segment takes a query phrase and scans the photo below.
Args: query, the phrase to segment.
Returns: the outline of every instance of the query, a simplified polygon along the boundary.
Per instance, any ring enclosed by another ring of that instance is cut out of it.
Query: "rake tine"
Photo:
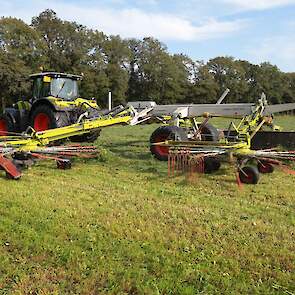
[[[192,177],[194,173],[195,167],[195,161],[194,157],[191,157],[190,160],[190,177]]]
[[[189,171],[190,167],[189,166],[191,165],[189,165],[191,154],[190,149],[188,149],[187,152],[186,161],[187,171]]]
[[[172,163],[171,171],[171,175],[174,176],[175,168],[175,154],[173,154],[172,157],[172,161],[171,165]]]
[[[236,182],[239,188],[241,189],[243,186],[243,185],[240,178],[239,173],[239,172],[236,168],[235,172]]]
[[[180,156],[179,162],[181,163],[179,163],[180,169],[179,169],[182,173],[183,171],[183,161],[182,163],[183,159],[183,148],[180,152],[179,156]]]
[[[169,151],[168,155],[167,170],[168,177],[170,177],[170,172],[171,158],[171,151]]]
[[[186,173],[188,169],[187,164],[187,155],[188,157],[187,152],[185,149],[183,152],[183,159],[182,161],[183,165],[185,174]]]
[[[240,168],[238,163],[236,159],[236,162],[232,162],[235,160],[232,158],[231,157],[230,163],[234,164],[233,165],[236,181],[237,184],[239,189],[242,189],[243,188],[243,184],[240,178],[240,173],[239,175]]]
[[[185,166],[185,162],[186,152],[184,149],[182,152],[182,172],[185,173],[186,167]]]
[[[284,172],[291,175],[295,175],[295,170],[291,169],[288,165],[284,164],[280,164],[282,165],[279,165],[279,168]]]

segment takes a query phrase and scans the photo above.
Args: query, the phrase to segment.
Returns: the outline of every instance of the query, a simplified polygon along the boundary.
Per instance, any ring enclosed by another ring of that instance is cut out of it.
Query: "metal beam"
[[[149,115],[152,116],[175,116],[178,112],[180,117],[183,117],[183,114],[186,113],[188,117],[197,117],[201,116],[205,113],[209,113],[213,115],[234,116],[241,116],[250,115],[257,104],[251,103],[243,103],[221,104],[185,104],[163,105],[158,105],[154,102],[144,101],[138,101],[136,102],[130,102],[127,104],[134,107],[137,111],[141,111],[145,108],[151,108]],[[286,103],[288,104],[266,105],[263,115],[269,115],[275,113],[287,111],[295,109],[295,103]]]

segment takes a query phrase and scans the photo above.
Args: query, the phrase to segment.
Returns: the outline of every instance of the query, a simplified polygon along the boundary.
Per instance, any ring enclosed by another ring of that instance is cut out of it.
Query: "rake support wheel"
[[[160,145],[153,145],[154,143],[163,142],[167,140],[173,140],[186,141],[187,139],[187,135],[186,131],[182,128],[175,126],[162,126],[158,128],[152,133],[152,134],[150,138],[150,150],[154,157],[162,161],[166,161],[168,160],[169,148],[168,146]]]
[[[242,168],[241,169],[239,172],[239,177],[242,183],[249,184],[257,184],[258,182],[260,177],[259,172],[257,167],[253,166],[246,166]]]
[[[270,163],[266,161],[260,161],[258,164],[258,170],[259,172],[264,174],[269,173],[273,173],[274,171],[274,166]]]
[[[71,161],[68,159],[64,159],[62,160],[58,160],[56,161],[57,167],[58,169],[65,170],[71,169]]]
[[[209,174],[214,173],[212,172],[218,171],[221,165],[221,161],[214,157],[206,157],[204,160],[204,173]]]
[[[200,132],[202,142],[203,141],[219,141],[220,137],[221,137],[221,133],[217,128],[212,125],[208,123],[206,123],[203,127],[202,125]]]

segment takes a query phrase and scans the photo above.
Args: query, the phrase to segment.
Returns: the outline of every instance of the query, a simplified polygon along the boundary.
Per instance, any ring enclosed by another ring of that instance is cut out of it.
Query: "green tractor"
[[[78,87],[78,83],[82,78],[82,76],[63,73],[51,72],[43,72],[29,76],[33,80],[32,91],[32,96],[30,100],[26,101],[24,100],[16,102],[13,107],[5,108],[0,118],[0,137],[9,134],[24,132],[30,126],[36,131],[41,131],[66,126],[77,122],[81,115],[86,113],[89,118],[99,116],[99,108],[95,100],[88,100],[79,97]],[[93,141],[99,136],[99,132],[95,131],[85,135],[73,138],[72,141]]]

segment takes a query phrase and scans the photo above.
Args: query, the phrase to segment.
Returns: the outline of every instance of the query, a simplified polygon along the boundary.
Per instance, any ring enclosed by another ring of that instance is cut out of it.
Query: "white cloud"
[[[227,21],[218,21],[214,19],[210,19],[202,24],[198,25],[193,24],[190,20],[180,17],[175,14],[157,13],[146,12],[140,9],[128,8],[119,10],[103,7],[87,7],[84,5],[79,6],[59,1],[60,2],[50,1],[51,2],[31,0],[26,2],[26,6],[22,6],[18,9],[9,4],[1,8],[1,15],[13,15],[25,19],[28,23],[31,17],[38,14],[44,9],[49,8],[55,10],[60,17],[64,19],[76,21],[91,28],[95,28],[109,34],[120,35],[125,38],[130,37],[143,38],[141,37],[152,36],[164,41],[198,41],[210,39],[221,38],[238,31],[242,29],[246,26],[246,21],[241,20]]]
[[[257,63],[262,63],[260,62],[268,61],[273,64],[277,64],[283,71],[295,72],[295,62],[294,58],[295,46],[295,38],[292,36],[277,36],[265,39],[261,41],[261,43],[254,48],[248,49],[248,52],[250,56],[250,59]]]
[[[153,36],[162,40],[198,41],[220,37],[224,37],[226,35],[240,30],[245,24],[245,22],[239,20],[230,22],[220,22],[216,20],[210,20],[198,26],[187,20],[171,14],[151,13],[147,13],[137,9],[126,9],[121,11],[107,10],[95,10],[97,11],[80,10],[80,15],[83,14],[88,16],[87,24],[92,27],[100,28],[101,30],[110,34],[119,34],[124,37],[134,37],[141,38],[147,36]],[[79,19],[82,23],[83,19]],[[70,18],[70,15],[65,16]]]
[[[295,0],[223,0],[221,1],[235,6],[241,9],[242,10],[262,10],[286,5],[295,4]]]
[[[224,37],[224,35],[233,33],[241,30],[248,26],[248,22],[245,20],[226,21],[220,22],[213,19],[212,19],[198,27],[194,27],[194,33],[195,37],[199,40],[203,40],[215,38],[220,38]]]

